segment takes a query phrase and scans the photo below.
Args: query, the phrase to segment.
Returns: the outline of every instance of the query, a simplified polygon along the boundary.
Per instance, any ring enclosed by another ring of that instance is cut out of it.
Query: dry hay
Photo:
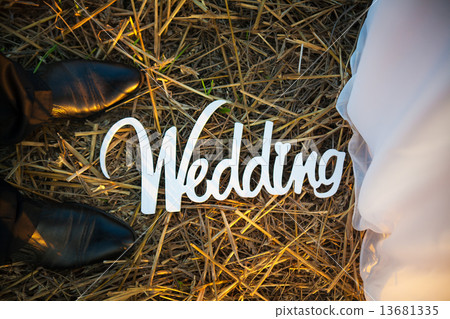
[[[136,96],[105,113],[85,120],[60,120],[44,126],[20,144],[0,150],[0,176],[31,197],[85,203],[108,211],[130,223],[140,236],[132,256],[74,270],[56,271],[19,264],[0,267],[1,284],[0,298],[6,300],[202,300],[362,300],[363,296],[358,270],[361,234],[351,228],[353,178],[350,159],[347,154],[341,186],[333,198],[317,199],[307,182],[301,195],[289,191],[286,196],[270,196],[264,190],[254,199],[243,199],[232,193],[227,200],[196,204],[183,197],[181,212],[169,213],[164,210],[164,188],[160,189],[157,215],[140,214],[140,175],[135,165],[127,167],[125,159],[126,140],[134,136],[133,129],[125,129],[118,134],[107,160],[112,179],[108,181],[99,171],[99,150],[104,134],[114,122],[124,117],[133,116],[141,121],[150,132],[165,131],[173,125],[178,129],[178,161],[195,120],[207,104],[219,97],[233,102],[211,117],[201,138],[225,140],[232,138],[234,122],[244,123],[244,139],[258,147],[266,119],[274,122],[273,138],[295,141],[286,165],[291,168],[294,155],[301,150],[310,150],[314,144],[321,153],[330,148],[346,151],[350,134],[349,126],[343,121],[334,108],[338,94],[350,76],[349,62],[364,15],[369,5],[368,1],[210,1],[206,0],[148,1],[0,1],[0,48],[4,54],[31,70],[45,63],[76,58],[118,61],[147,70],[148,78]],[[203,145],[202,154],[215,153],[212,145]]]

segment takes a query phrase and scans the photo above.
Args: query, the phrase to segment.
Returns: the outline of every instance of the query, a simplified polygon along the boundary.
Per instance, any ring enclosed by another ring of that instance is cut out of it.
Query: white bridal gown
[[[373,3],[359,36],[357,47],[351,59],[352,77],[343,90],[337,102],[338,111],[350,124],[354,132],[349,148],[354,167],[357,200],[353,221],[354,228],[366,231],[361,252],[361,272],[367,300],[450,300],[450,0],[378,0]]]

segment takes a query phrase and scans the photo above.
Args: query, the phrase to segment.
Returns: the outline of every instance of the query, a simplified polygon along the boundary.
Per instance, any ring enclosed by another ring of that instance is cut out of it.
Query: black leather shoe
[[[102,261],[106,259],[114,259],[120,256],[134,243],[136,236],[133,230],[125,223],[114,216],[92,207],[78,204],[60,204],[48,202],[39,202],[28,199],[23,199],[13,231],[13,238],[9,254],[12,261],[21,261],[50,268],[74,268]]]
[[[119,101],[137,89],[141,82],[141,73],[136,69],[122,64],[80,60],[61,62],[46,65],[42,67],[39,75],[51,90],[52,92],[53,103],[52,116],[58,118],[75,117],[82,118],[103,110]]]

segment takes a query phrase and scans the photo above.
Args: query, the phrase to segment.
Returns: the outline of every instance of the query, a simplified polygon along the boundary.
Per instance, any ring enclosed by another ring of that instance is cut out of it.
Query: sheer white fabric
[[[338,111],[351,125],[354,133],[348,149],[354,166],[356,199],[353,224],[357,230],[367,230],[362,247],[360,268],[367,300],[450,300],[450,0],[378,0],[373,3],[359,36],[357,47],[351,59],[352,77],[342,91],[337,104]]]

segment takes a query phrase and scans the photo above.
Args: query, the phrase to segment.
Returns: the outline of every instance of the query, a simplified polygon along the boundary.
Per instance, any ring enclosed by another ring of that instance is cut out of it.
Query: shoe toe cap
[[[125,65],[117,63],[96,62],[88,61],[71,61],[52,64],[46,67],[40,75],[51,90],[54,106],[52,112],[53,117],[85,117],[102,110],[118,102],[137,89],[140,85],[142,81],[142,76],[140,71],[135,68]]]
[[[88,206],[77,204],[63,204],[61,205],[50,205],[43,207],[36,225],[35,234],[31,237],[39,237],[39,241],[35,240],[27,245],[28,254],[33,255],[34,263],[51,268],[75,268],[102,261],[106,259],[114,259],[119,258],[131,248],[136,239],[136,235],[132,228],[123,221],[104,211]]]
[[[118,220],[104,213],[104,216],[96,218],[94,224],[90,237],[86,242],[86,256],[90,259],[100,260],[119,257],[131,247],[135,241],[136,237],[135,232],[126,224],[120,220]]]

